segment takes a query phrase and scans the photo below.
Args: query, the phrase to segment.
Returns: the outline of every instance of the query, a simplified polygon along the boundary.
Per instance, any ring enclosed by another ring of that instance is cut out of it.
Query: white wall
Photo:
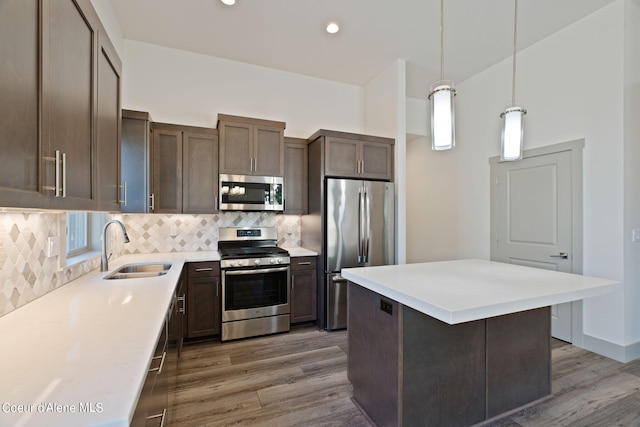
[[[640,312],[638,308],[640,300],[640,243],[632,242],[632,229],[640,229],[640,193],[639,189],[640,175],[640,122],[637,117],[640,110],[640,25],[640,0],[626,0],[624,12],[624,53],[625,57],[624,72],[624,205],[624,228],[623,235],[625,256],[624,260],[625,300],[625,341],[630,344],[640,340]],[[637,347],[629,351],[626,358],[628,360],[640,357],[640,351]]]
[[[121,29],[110,4],[110,0],[90,0],[108,34],[110,40],[114,46],[120,59],[123,59],[124,41]]]
[[[198,126],[215,127],[218,113],[230,114],[283,121],[287,123],[286,136],[306,138],[321,128],[351,132],[363,132],[363,89],[358,86],[350,85],[204,55],[125,39],[123,65],[123,107],[128,109],[149,111],[154,121]]]
[[[623,25],[624,0],[619,0],[518,54],[516,102],[525,106],[529,111],[525,120],[525,149],[582,138],[586,139],[584,154],[584,274],[623,280]],[[490,258],[490,238],[489,157],[499,155],[500,135],[500,114],[511,102],[511,59],[507,59],[457,85],[456,110],[456,148],[449,152],[431,152],[427,138],[412,140],[408,145],[408,226],[412,231],[408,236],[408,260],[413,261],[473,257]],[[584,332],[596,339],[617,346],[626,344],[623,294],[584,301]]]
[[[394,153],[394,173],[396,208],[395,228],[396,246],[396,263],[406,263],[406,257],[406,122],[406,64],[404,60],[397,60],[381,73],[365,85],[364,92],[365,126],[364,130],[365,134],[395,138]]]

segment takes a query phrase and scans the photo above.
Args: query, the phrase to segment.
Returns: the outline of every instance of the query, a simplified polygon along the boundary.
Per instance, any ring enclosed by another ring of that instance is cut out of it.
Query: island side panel
[[[348,377],[353,386],[354,400],[372,421],[379,427],[394,426],[402,426],[399,416],[399,363],[400,311],[398,303],[349,281],[348,288]],[[389,304],[391,314],[381,309],[381,300]]]
[[[537,309],[500,316],[487,319],[487,414],[489,418],[550,395],[551,391],[551,321],[550,306]]]
[[[447,324],[417,311],[407,306],[403,306],[402,324],[403,338],[402,364],[403,372],[403,390],[401,394],[403,426],[462,426],[474,424],[485,420],[485,392],[486,388],[485,363],[485,321],[481,320],[453,325]]]

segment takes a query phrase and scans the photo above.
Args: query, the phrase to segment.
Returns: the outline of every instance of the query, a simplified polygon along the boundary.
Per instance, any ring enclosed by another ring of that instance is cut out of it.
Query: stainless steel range
[[[221,341],[288,331],[290,330],[290,259],[287,251],[277,246],[277,230],[273,228],[220,228],[218,247],[221,258],[222,304],[222,324]]]

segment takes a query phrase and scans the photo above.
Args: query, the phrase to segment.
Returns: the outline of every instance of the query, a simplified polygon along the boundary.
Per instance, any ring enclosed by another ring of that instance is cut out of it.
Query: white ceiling
[[[225,6],[218,0],[109,0],[125,38],[214,56],[306,75],[358,85],[362,85],[390,66],[397,59],[405,59],[407,64],[407,96],[424,98],[431,83],[440,79],[440,1],[432,0],[238,0],[235,6]],[[444,8],[445,78],[458,83],[511,55],[513,44],[513,22],[514,0],[446,0]],[[518,49],[523,49],[615,0],[520,0],[518,6]],[[330,36],[324,29],[327,23],[334,20],[342,26],[339,33]]]

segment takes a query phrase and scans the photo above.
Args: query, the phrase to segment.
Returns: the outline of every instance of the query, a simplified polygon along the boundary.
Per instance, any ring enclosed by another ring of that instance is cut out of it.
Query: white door
[[[564,151],[528,157],[518,162],[492,162],[492,176],[493,184],[491,206],[492,235],[491,256],[492,260],[533,267],[566,272],[574,272],[573,257],[573,238],[572,151]],[[572,342],[572,303],[552,306],[552,336],[568,342]]]

